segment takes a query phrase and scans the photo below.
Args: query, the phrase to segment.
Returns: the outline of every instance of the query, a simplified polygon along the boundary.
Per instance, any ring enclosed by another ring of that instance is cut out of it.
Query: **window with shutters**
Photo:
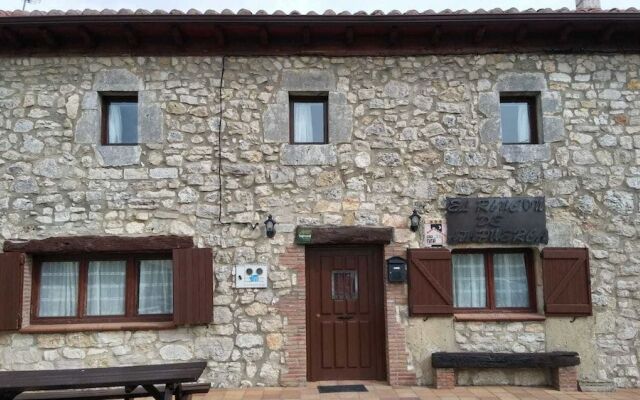
[[[453,300],[456,311],[536,311],[535,301],[534,276],[530,250],[507,249],[503,250],[490,249],[492,250],[475,250],[453,251],[452,259]]]
[[[142,321],[158,321],[171,320],[173,312],[173,261],[170,253],[137,255],[104,254],[46,257],[36,257],[34,261],[32,295],[31,303],[32,307],[31,318],[32,323],[110,322],[135,320]]]

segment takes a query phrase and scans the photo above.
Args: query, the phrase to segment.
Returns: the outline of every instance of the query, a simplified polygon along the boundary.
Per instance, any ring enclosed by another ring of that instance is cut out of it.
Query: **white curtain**
[[[493,257],[496,304],[497,307],[529,307],[529,297],[525,261],[523,253],[495,253]]]
[[[452,254],[453,272],[454,294],[454,306],[465,308],[479,308],[486,307],[486,294],[484,254]]]
[[[312,108],[314,103],[306,103],[296,102],[294,105],[294,141],[297,143],[310,143],[314,141],[313,133],[313,129]]]
[[[172,264],[172,260],[142,260],[140,264],[139,303],[138,314],[171,314],[173,311],[173,287]]]
[[[125,293],[126,271],[126,261],[92,261],[89,263],[88,276],[87,315],[91,316],[108,315],[125,315]]]
[[[41,267],[39,302],[39,317],[59,317],[76,316],[77,312],[78,286],[78,263],[73,261],[67,262],[42,262]]]
[[[517,143],[529,143],[531,140],[529,117],[528,106],[526,103],[517,103]]]
[[[108,110],[109,114],[108,117],[108,127],[109,143],[123,143],[122,119],[121,110],[119,105],[110,104]]]

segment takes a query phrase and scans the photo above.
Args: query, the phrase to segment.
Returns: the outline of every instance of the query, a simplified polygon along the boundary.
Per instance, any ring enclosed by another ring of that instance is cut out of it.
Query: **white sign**
[[[442,220],[432,220],[425,223],[424,247],[443,247],[446,243],[446,224],[443,223]]]
[[[235,267],[235,288],[267,288],[268,282],[268,264],[242,264]]]

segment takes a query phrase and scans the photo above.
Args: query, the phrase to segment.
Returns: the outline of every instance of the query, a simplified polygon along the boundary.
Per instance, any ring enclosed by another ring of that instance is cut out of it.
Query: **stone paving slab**
[[[206,395],[199,395],[193,397],[202,400],[343,400],[357,399],[362,400],[417,400],[421,399],[438,400],[636,400],[640,399],[640,389],[620,389],[613,392],[600,393],[596,392],[561,392],[543,387],[489,386],[457,387],[452,390],[438,390],[427,387],[393,387],[380,383],[364,383],[369,392],[363,393],[339,393],[319,394],[316,387],[319,383],[310,384],[304,388],[271,388],[225,389],[214,389]],[[340,384],[352,384],[364,382],[347,382],[341,381]],[[322,382],[319,384],[337,384],[337,382]]]

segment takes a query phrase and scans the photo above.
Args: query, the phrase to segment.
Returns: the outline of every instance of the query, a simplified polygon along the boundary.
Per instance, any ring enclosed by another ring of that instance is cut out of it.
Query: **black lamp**
[[[268,215],[268,219],[264,222],[266,229],[266,234],[268,238],[272,238],[274,237],[276,232],[275,228],[276,222],[277,221],[273,220],[272,215]]]
[[[411,231],[415,232],[418,230],[421,218],[416,209],[414,209],[412,215],[409,217],[410,221],[410,227]]]

